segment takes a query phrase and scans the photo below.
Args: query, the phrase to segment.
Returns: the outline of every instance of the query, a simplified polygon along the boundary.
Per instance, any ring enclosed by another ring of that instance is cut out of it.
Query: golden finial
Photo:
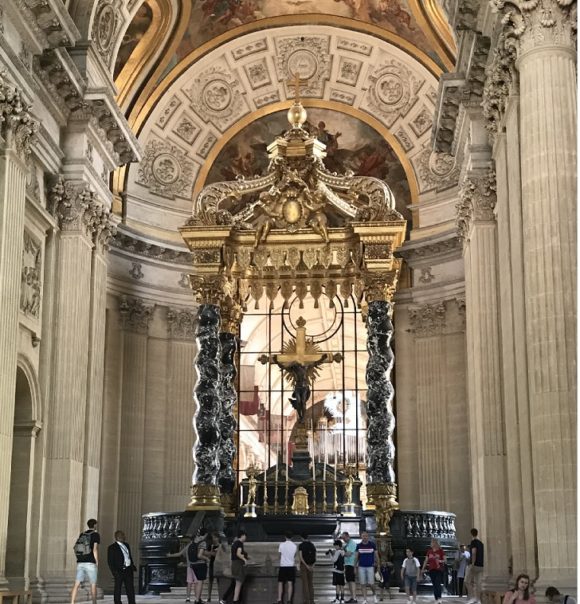
[[[308,79],[300,78],[300,74],[290,72],[290,78],[288,81],[289,86],[295,88],[295,97],[294,102],[287,114],[288,120],[293,128],[299,128],[306,122],[307,114],[300,101],[300,86],[308,83]]]

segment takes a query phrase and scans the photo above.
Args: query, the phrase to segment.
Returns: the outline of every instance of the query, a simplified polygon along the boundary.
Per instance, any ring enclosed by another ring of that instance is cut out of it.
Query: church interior
[[[577,594],[576,325],[577,201],[576,0],[8,0],[0,7],[0,591],[44,603],[69,603],[76,565],[73,544],[89,518],[97,518],[103,546],[121,529],[134,551],[139,592],[166,592],[183,586],[183,569],[166,556],[203,527],[230,539],[242,528],[256,559],[254,585],[270,584],[280,535],[305,531],[325,545],[346,529],[357,538],[366,529],[398,574],[407,546],[424,556],[432,537],[439,540],[450,559],[476,526],[486,549],[482,601],[495,604],[520,573],[528,574],[539,601],[549,585]],[[105,565],[99,573],[99,596],[112,591]]]

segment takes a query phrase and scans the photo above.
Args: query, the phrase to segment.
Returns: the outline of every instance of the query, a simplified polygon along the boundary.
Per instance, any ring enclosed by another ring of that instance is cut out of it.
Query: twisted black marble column
[[[367,331],[367,348],[369,355],[366,371],[368,427],[367,432],[367,484],[394,484],[395,476],[393,467],[395,455],[393,436],[395,421],[392,406],[395,391],[389,377],[395,360],[390,344],[393,332],[393,326],[389,315],[391,306],[388,301],[373,301],[368,304]]]
[[[218,474],[220,466],[219,455],[220,432],[218,423],[215,419],[220,416],[221,405],[220,399],[221,395],[219,378],[220,370],[220,341],[219,337],[220,311],[218,306],[210,304],[200,304],[198,311],[196,337],[198,352],[195,362],[198,378],[194,391],[194,398],[197,404],[197,409],[194,420],[194,429],[196,436],[196,444],[194,450],[195,469],[193,479],[194,497],[208,495],[213,491],[218,493]]]
[[[236,426],[236,420],[233,413],[233,408],[236,401],[237,392],[235,385],[235,380],[237,373],[235,362],[237,347],[237,335],[227,332],[222,332],[219,336],[221,346],[220,367],[220,381],[221,403],[219,427],[220,431],[219,460],[220,465],[219,472],[219,486],[222,494],[232,494],[236,480],[233,462],[236,451],[234,437]]]

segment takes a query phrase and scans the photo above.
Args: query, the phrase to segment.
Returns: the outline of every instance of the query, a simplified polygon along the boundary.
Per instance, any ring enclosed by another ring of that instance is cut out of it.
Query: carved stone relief
[[[477,176],[473,175],[468,177],[462,182],[459,193],[459,200],[456,206],[457,212],[456,223],[458,235],[465,243],[468,239],[471,228],[474,222],[490,222],[495,220],[494,210],[496,203],[496,189],[495,172],[491,171],[485,175]]]
[[[199,156],[205,159],[217,141],[217,137],[212,133],[208,133],[200,147],[197,153]]]
[[[112,52],[117,32],[122,22],[119,3],[118,1],[110,0],[101,0],[98,5],[95,14],[92,32],[92,38],[96,45],[97,50],[103,59],[105,64],[109,66],[113,56]]]
[[[277,61],[278,75],[279,79],[285,82],[287,98],[294,98],[295,90],[288,82],[293,75],[297,75],[302,79],[307,81],[301,88],[300,93],[302,97],[311,97],[322,98],[324,91],[324,85],[330,76],[331,61],[330,52],[330,38],[326,36],[276,37]]]
[[[147,143],[142,161],[139,165],[137,182],[147,188],[153,193],[172,199],[176,197],[190,198],[195,174],[199,166],[190,159],[185,151],[167,141],[152,139]]]
[[[189,115],[184,112],[178,119],[175,128],[171,131],[182,140],[190,145],[195,141],[201,130],[201,129]]]
[[[421,270],[421,274],[418,279],[419,282],[423,284],[428,284],[435,279],[434,275],[432,273],[432,268],[430,267],[423,267],[419,270]]]
[[[20,310],[27,315],[39,319],[41,298],[41,244],[34,239],[27,231],[24,231],[22,259],[21,281],[20,304]]]
[[[337,48],[340,50],[345,50],[360,54],[367,56],[370,56],[374,46],[362,42],[357,40],[344,38],[339,38],[337,41]]]
[[[356,99],[355,95],[341,90],[331,89],[330,96],[330,100],[336,101],[352,106]]]
[[[271,79],[267,62],[265,58],[259,60],[244,66],[244,70],[245,72],[251,87],[254,90],[267,85],[271,84]]]
[[[168,248],[153,244],[133,237],[122,231],[118,231],[111,243],[114,247],[141,255],[147,257],[168,262],[185,265],[191,265],[192,261],[192,256],[190,252],[186,251],[180,251],[172,248]]]
[[[352,86],[356,86],[362,66],[362,62],[356,59],[341,57],[339,62],[337,82]]]
[[[143,300],[136,298],[130,298],[124,295],[119,298],[119,309],[121,320],[121,325],[123,329],[145,334],[148,332],[149,326],[152,319],[155,305],[146,305]]]
[[[379,114],[386,125],[390,127],[399,116],[406,115],[417,100],[417,93],[421,83],[415,75],[397,60],[391,59],[382,63],[368,78],[368,91],[366,97],[366,103],[371,112]]]
[[[459,177],[459,168],[457,158],[445,153],[432,152],[430,145],[426,145],[420,153],[416,156],[412,160],[419,179],[421,191],[425,191],[435,188],[448,188],[456,185]]]
[[[188,340],[193,341],[195,338],[195,333],[197,322],[197,315],[194,311],[186,310],[168,309],[167,314],[167,319],[169,334],[172,339]]]
[[[268,49],[268,44],[267,39],[263,38],[241,46],[235,49],[232,53],[233,59],[238,60],[250,55],[262,52]]]
[[[169,101],[165,106],[161,114],[156,121],[156,125],[162,129],[164,129],[167,124],[172,116],[182,103],[180,99],[174,94]]]
[[[129,271],[129,273],[133,279],[138,280],[140,280],[144,278],[144,274],[142,270],[142,264],[138,262],[132,262],[132,267]]]
[[[431,303],[409,309],[409,315],[411,330],[417,337],[429,337],[439,335],[442,333],[446,325],[446,306],[444,301]]]
[[[0,71],[0,134],[8,146],[13,145],[22,158],[26,158],[30,152],[30,146],[34,139],[38,128],[38,123],[32,118],[29,105],[23,99],[21,92],[13,85],[8,82],[6,71]]]
[[[405,151],[408,151],[414,147],[414,145],[409,135],[403,126],[401,126],[396,130],[395,135],[403,147]]]
[[[417,137],[420,137],[431,128],[432,124],[432,111],[428,110],[424,105],[416,116],[412,118],[409,124],[411,128]]]
[[[273,91],[255,99],[254,102],[257,109],[272,103],[279,102],[280,98],[278,91]]]
[[[234,71],[230,70],[224,60],[219,62],[207,69],[194,79],[192,86],[183,92],[190,98],[192,107],[199,116],[206,122],[212,123],[218,129],[223,132],[237,120],[249,111],[243,95],[243,89]]]

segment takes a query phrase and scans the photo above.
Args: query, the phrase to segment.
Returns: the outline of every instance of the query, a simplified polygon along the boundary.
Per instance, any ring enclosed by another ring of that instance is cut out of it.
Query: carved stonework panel
[[[105,64],[109,66],[112,59],[113,54],[112,50],[115,42],[117,32],[122,22],[120,11],[119,2],[112,0],[101,0],[98,5],[95,14],[92,32],[92,38],[96,45],[97,50],[104,60]]]
[[[34,239],[27,231],[24,231],[22,259],[21,281],[20,304],[20,309],[23,313],[38,320],[40,314],[41,292],[41,244]]]
[[[24,100],[20,90],[8,82],[7,75],[5,71],[0,70],[0,134],[8,146],[14,145],[16,150],[22,158],[26,158],[30,152],[30,145],[34,141],[38,127],[38,123],[32,117],[30,111],[30,107]]]
[[[339,38],[337,41],[337,48],[340,50],[345,50],[364,55],[369,57],[372,52],[373,48],[370,44],[363,43],[357,40],[350,39],[344,38]]]
[[[145,334],[148,332],[149,326],[152,319],[155,305],[146,305],[143,300],[136,298],[129,298],[123,295],[119,300],[119,309],[121,320],[121,324],[123,329]]]
[[[156,125],[162,129],[164,129],[167,124],[172,116],[182,103],[180,99],[175,95],[173,95],[170,100],[165,106],[163,111],[156,121]]]
[[[176,197],[190,198],[194,178],[199,166],[189,158],[186,152],[171,143],[157,139],[152,139],[147,143],[142,161],[139,165],[137,182],[147,188],[153,193],[172,199]]]
[[[495,172],[491,171],[488,174],[478,176],[474,175],[468,177],[462,182],[459,193],[459,200],[456,206],[457,213],[456,220],[458,235],[465,243],[468,239],[471,228],[475,222],[490,222],[495,220],[494,210],[496,203],[496,189]]]
[[[271,79],[267,62],[265,58],[259,60],[244,66],[244,70],[245,72],[251,87],[254,90],[267,85],[271,84]]]
[[[132,262],[132,267],[129,271],[129,273],[133,279],[138,280],[140,280],[144,278],[144,274],[142,270],[142,264],[138,262]]]
[[[267,39],[263,38],[258,40],[257,40],[239,47],[235,49],[232,53],[233,59],[238,60],[250,55],[262,52],[268,49],[268,44]]]
[[[243,95],[243,89],[234,71],[230,70],[225,61],[221,61],[207,69],[194,79],[193,85],[183,92],[191,99],[191,106],[204,121],[211,123],[222,132],[223,132],[237,120],[248,112],[248,107]]]
[[[427,304],[409,309],[409,316],[411,327],[411,331],[418,337],[427,337],[441,335],[446,325],[446,306],[444,301]]]
[[[331,89],[330,96],[330,100],[335,101],[346,104],[352,106],[356,99],[355,95],[341,90]]]
[[[440,153],[432,152],[430,145],[426,145],[420,153],[416,156],[412,160],[419,179],[421,191],[425,191],[435,188],[443,189],[456,185],[459,177],[459,166],[456,158],[446,153]]]
[[[418,138],[420,137],[431,128],[432,124],[432,111],[428,110],[424,105],[417,115],[410,120],[409,124],[414,133]]]
[[[193,341],[195,338],[195,331],[197,323],[197,316],[195,312],[188,310],[168,309],[167,314],[167,319],[169,335],[173,339],[188,340]]]
[[[400,126],[395,132],[395,136],[399,141],[403,147],[405,151],[408,151],[414,147],[414,145],[408,133],[404,127]]]
[[[356,86],[362,66],[362,62],[358,60],[344,57],[341,57],[339,61],[337,82],[352,86]]]
[[[279,93],[276,91],[274,91],[257,98],[254,101],[255,105],[257,109],[272,103],[278,102],[280,99]]]
[[[201,130],[201,128],[195,123],[194,119],[185,112],[178,118],[175,128],[171,131],[186,143],[190,145],[196,140]]]
[[[428,284],[435,279],[435,277],[432,273],[432,268],[430,267],[423,267],[420,269],[421,273],[418,279],[419,282],[423,284]]]
[[[417,93],[422,83],[414,74],[398,61],[391,59],[382,63],[374,72],[370,74],[367,81],[368,91],[365,100],[366,108],[382,117],[383,122],[390,127],[399,116],[406,115],[417,100]]]
[[[301,88],[300,93],[302,97],[311,97],[322,98],[324,90],[324,85],[330,76],[331,61],[330,50],[330,38],[326,36],[304,36],[298,37],[293,36],[276,38],[278,77],[285,82],[287,98],[294,98],[295,93],[294,89],[288,82],[293,76],[297,75],[302,79],[307,81]]]

